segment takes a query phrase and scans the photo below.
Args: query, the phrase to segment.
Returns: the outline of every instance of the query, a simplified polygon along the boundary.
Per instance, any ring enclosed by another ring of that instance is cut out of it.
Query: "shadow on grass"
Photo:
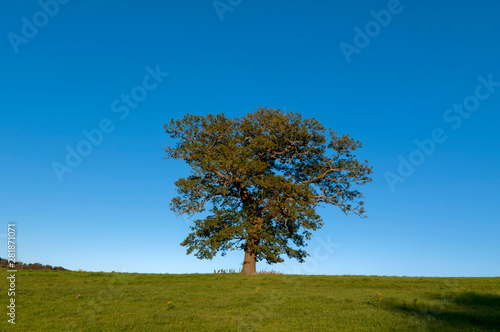
[[[435,330],[439,330],[444,327],[455,330],[488,331],[500,331],[500,295],[479,294],[479,293],[468,292],[466,293],[456,293],[445,296],[430,295],[425,299],[420,301],[417,299],[410,303],[393,301],[385,301],[384,307],[389,310],[394,310],[425,320],[428,329]]]

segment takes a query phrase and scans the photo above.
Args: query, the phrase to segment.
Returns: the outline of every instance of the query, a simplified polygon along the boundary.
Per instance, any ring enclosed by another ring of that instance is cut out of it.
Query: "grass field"
[[[397,277],[269,275],[247,276],[236,274],[208,274],[172,275],[18,270],[16,284],[16,329],[20,331],[282,331],[401,331],[409,330],[426,331],[500,331],[500,278],[423,278]],[[5,312],[0,327],[3,332],[12,326],[7,321],[7,281],[1,293],[1,302]],[[6,270],[0,270],[0,276],[5,282],[7,275]]]

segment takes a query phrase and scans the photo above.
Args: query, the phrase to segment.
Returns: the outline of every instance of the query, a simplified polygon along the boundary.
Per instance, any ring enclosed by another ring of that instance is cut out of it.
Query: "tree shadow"
[[[459,331],[500,331],[500,295],[482,294],[471,292],[464,293],[453,293],[445,296],[435,295],[430,295],[425,299],[419,302],[417,298],[410,303],[393,300],[384,301],[384,307],[389,310],[395,310],[417,318],[424,319],[427,328],[431,330],[453,329]]]

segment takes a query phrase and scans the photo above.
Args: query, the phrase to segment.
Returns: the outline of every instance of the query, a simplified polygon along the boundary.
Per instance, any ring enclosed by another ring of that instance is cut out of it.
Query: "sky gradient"
[[[500,42],[499,3],[492,0],[435,2],[427,0],[329,2],[281,1],[67,1],[5,1],[0,12],[1,29],[0,56],[0,220],[0,256],[6,257],[7,223],[17,223],[18,260],[85,270],[160,273],[204,273],[219,269],[240,269],[244,253],[236,251],[209,261],[198,260],[179,245],[189,232],[190,220],[175,216],[168,206],[175,193],[174,181],[189,174],[189,168],[181,161],[164,159],[163,147],[171,142],[163,127],[170,119],[189,114],[221,113],[236,118],[256,109],[259,105],[301,113],[305,117],[315,117],[326,127],[360,140],[364,145],[356,155],[374,167],[373,182],[361,188],[364,193],[368,219],[343,215],[336,206],[319,209],[325,224],[308,243],[311,256],[304,265],[289,259],[272,267],[258,262],[257,268],[291,273],[420,276],[500,276],[500,213],[498,207],[500,183]]]

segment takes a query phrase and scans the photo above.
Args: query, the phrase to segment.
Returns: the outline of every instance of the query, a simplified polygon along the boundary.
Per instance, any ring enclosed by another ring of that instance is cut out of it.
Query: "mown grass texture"
[[[226,274],[151,274],[21,270],[16,273],[16,329],[23,331],[407,331],[500,331],[500,278],[438,278],[414,277],[266,275],[247,276],[234,273]],[[5,312],[0,327],[2,331],[12,328],[7,315],[7,270],[1,270],[0,275],[6,286],[0,297]]]

